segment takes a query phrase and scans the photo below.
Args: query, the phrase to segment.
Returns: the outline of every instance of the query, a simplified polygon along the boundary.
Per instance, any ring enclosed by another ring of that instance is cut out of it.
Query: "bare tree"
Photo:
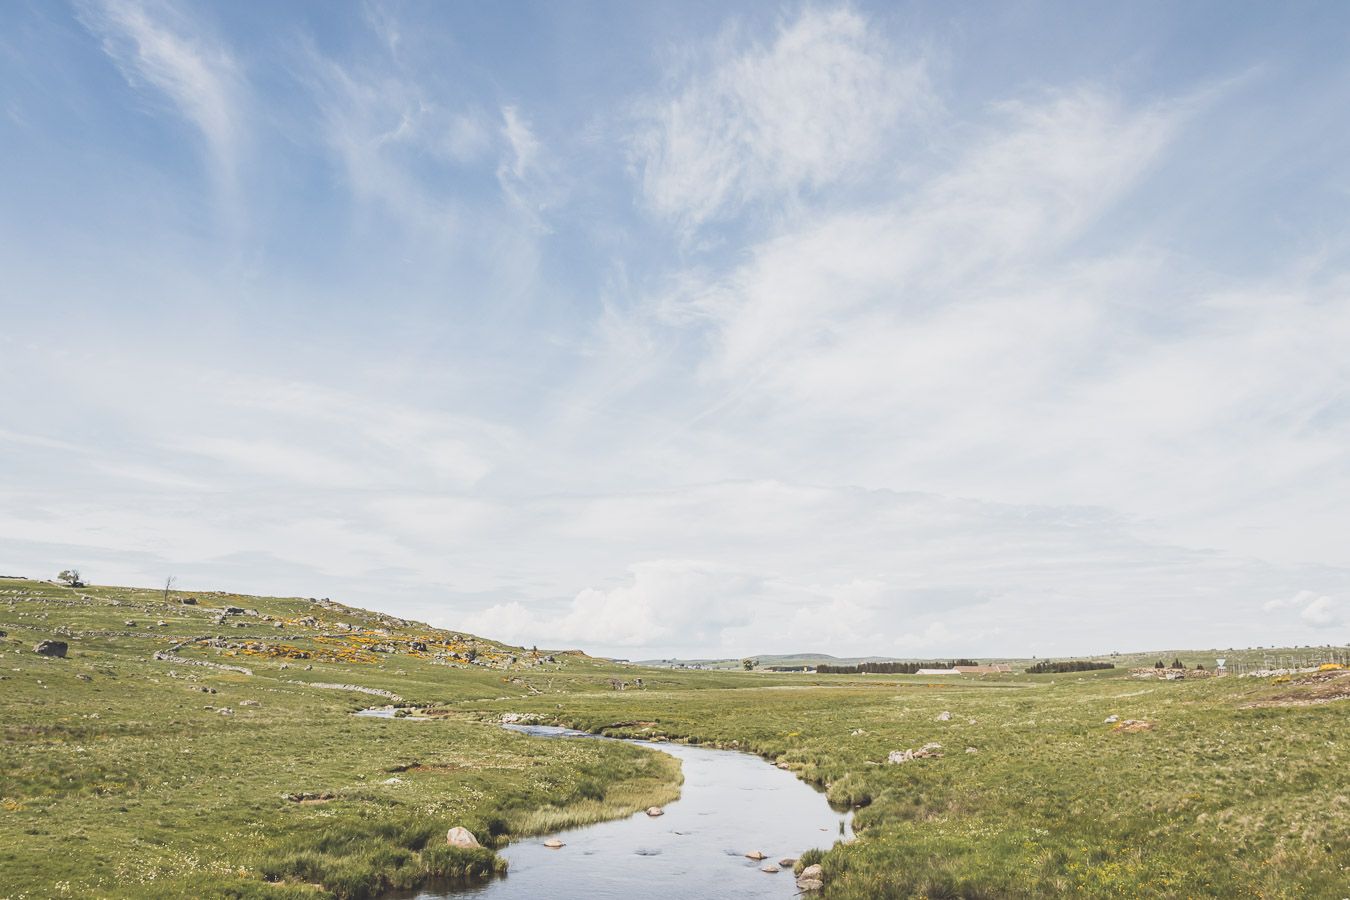
[[[176,581],[176,577],[171,575],[166,578],[164,589],[163,599],[164,603],[168,604],[170,591]]]
[[[68,569],[61,572],[57,575],[58,580],[72,587],[82,587],[83,583],[78,569]]]

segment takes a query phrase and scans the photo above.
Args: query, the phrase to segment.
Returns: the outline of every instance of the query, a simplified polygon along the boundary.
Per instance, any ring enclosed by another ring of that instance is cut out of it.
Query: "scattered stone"
[[[795,865],[798,859],[791,857],[786,857],[779,860],[778,865],[783,868],[790,868]]]
[[[391,777],[381,782],[386,785],[396,785],[404,783],[404,780],[395,776],[396,777]]]
[[[226,707],[218,710],[219,715],[229,716],[235,714],[231,708]]]
[[[767,855],[760,851],[756,850],[745,854],[746,858],[756,861],[766,859]]]
[[[450,828],[447,834],[447,842],[449,846],[468,848],[477,848],[481,846],[473,834],[465,828],[460,826]]]
[[[965,753],[970,754],[976,754],[979,752],[978,748],[972,747],[965,747]]]
[[[888,764],[899,764],[922,758],[942,758],[941,744],[935,742],[926,744],[917,750],[912,749],[891,751],[887,759]]]
[[[283,794],[283,799],[293,802],[304,804],[311,804],[324,803],[334,799],[336,795],[330,792],[315,793],[307,792],[295,792],[297,793]]]
[[[565,846],[564,842],[556,838],[552,838],[543,842],[543,846],[552,849],[559,849]]]
[[[83,673],[81,673],[76,676],[79,680],[87,682],[92,681],[92,677]]]
[[[760,871],[765,873],[776,874],[780,871],[779,867],[775,865],[765,865],[760,868]]]
[[[68,647],[67,643],[63,641],[48,640],[44,640],[37,643],[33,649],[34,653],[44,656],[59,658],[63,658],[67,657]]]
[[[796,878],[796,886],[801,891],[815,891],[823,889],[823,870],[821,865],[815,864],[805,868]]]
[[[646,809],[646,814],[650,817],[658,817],[664,815],[664,809],[654,806]]]
[[[250,699],[246,699],[241,701],[239,705],[242,707],[255,707],[260,706],[260,702],[256,700]]]
[[[132,620],[126,620],[124,623],[124,627],[136,627],[136,622]]]
[[[852,736],[862,736],[866,734],[865,730],[859,728],[855,728],[851,733]]]
[[[1127,719],[1114,725],[1113,732],[1134,733],[1153,730],[1155,726],[1154,723],[1148,721]]]
[[[205,667],[225,671],[236,672],[251,676],[253,673],[251,669],[245,667],[214,663],[208,661],[186,658],[162,651],[158,651],[152,656],[155,660],[172,662],[183,665]]]
[[[1105,724],[1114,724],[1119,721],[1119,716],[1114,714],[1107,717],[1104,721]]]
[[[387,698],[397,703],[402,702],[403,698],[387,690],[348,684],[308,682],[290,680],[286,683],[303,685],[311,688],[335,690],[343,690],[357,692]]]
[[[196,599],[191,597],[183,597],[179,599],[180,604],[187,605],[196,605],[197,603]]]
[[[937,717],[937,721],[945,722],[952,720],[952,715],[950,711],[942,711]]]
[[[163,620],[158,620],[156,624],[158,628],[159,627],[167,627],[167,623]]]

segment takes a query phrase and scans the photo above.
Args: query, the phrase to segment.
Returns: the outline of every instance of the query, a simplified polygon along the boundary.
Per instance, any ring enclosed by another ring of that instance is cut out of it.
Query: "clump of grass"
[[[828,801],[836,806],[861,807],[869,805],[874,800],[862,774],[850,773],[831,783],[828,788],[826,794]]]

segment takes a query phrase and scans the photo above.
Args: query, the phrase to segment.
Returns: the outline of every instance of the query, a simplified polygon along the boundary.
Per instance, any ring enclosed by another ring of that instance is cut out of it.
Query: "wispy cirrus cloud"
[[[174,4],[152,0],[90,0],[82,6],[82,21],[101,41],[103,49],[131,86],[168,100],[176,114],[197,130],[220,188],[233,202],[239,165],[246,140],[246,78],[237,57],[223,42],[211,36],[209,27]]]

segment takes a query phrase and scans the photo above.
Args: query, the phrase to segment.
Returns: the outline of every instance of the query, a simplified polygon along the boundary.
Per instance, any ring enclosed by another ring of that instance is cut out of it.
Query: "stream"
[[[791,867],[769,874],[760,868],[816,847],[825,849],[841,838],[851,838],[851,813],[833,811],[821,792],[758,757],[746,753],[673,743],[632,742],[655,752],[664,752],[681,759],[684,781],[679,800],[664,807],[664,815],[652,818],[641,812],[630,817],[521,839],[498,852],[509,861],[508,875],[479,883],[435,886],[393,896],[418,900],[447,900],[468,897],[496,900],[616,900],[641,897],[645,900],[732,900],[793,897],[797,893]],[[603,739],[586,733],[557,727],[505,725],[509,729],[541,739]],[[553,836],[566,842],[562,849],[548,849],[542,843]],[[756,849],[768,855],[764,861],[749,860],[743,855]]]

